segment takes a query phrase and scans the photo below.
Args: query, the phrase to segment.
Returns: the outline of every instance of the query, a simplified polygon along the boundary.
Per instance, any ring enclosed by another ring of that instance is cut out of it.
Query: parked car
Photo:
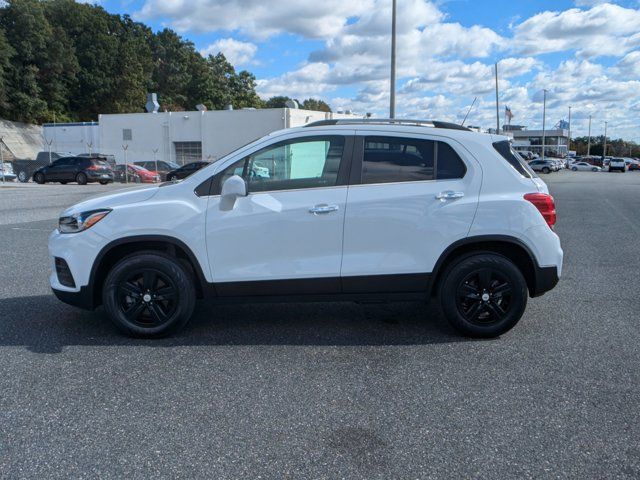
[[[638,160],[631,158],[624,158],[625,162],[627,166],[627,170],[629,171],[636,170],[640,170],[640,163]]]
[[[209,165],[209,162],[203,161],[199,161],[197,162],[193,162],[186,164],[179,168],[171,171],[166,175],[166,180],[169,181],[176,180],[180,180],[185,178],[208,165]]]
[[[569,168],[573,171],[590,171],[597,172],[603,170],[599,167],[589,164],[590,163],[579,161],[581,162],[575,162],[571,164],[570,164]]]
[[[78,157],[92,158],[105,161],[113,171],[117,164],[115,156],[111,154],[93,153],[90,154],[88,153],[77,154]]]
[[[547,174],[553,172],[558,171],[558,165],[554,162],[548,159],[543,160],[539,159],[528,162],[531,169],[537,172],[541,172]]]
[[[327,120],[271,133],[180,181],[86,200],[64,211],[48,241],[53,269],[50,280],[54,293],[64,302],[90,309],[102,304],[108,317],[125,333],[141,337],[159,337],[179,330],[191,319],[197,297],[221,302],[276,301],[359,301],[424,300],[437,295],[447,320],[463,335],[493,338],[511,329],[522,317],[529,296],[538,296],[555,287],[561,273],[563,253],[553,227],[556,222],[555,205],[546,185],[512,149],[508,138],[477,133],[456,124],[433,122]],[[269,178],[251,174],[254,162],[270,167]]]
[[[135,165],[138,165],[151,171],[156,171],[160,176],[162,181],[167,181],[167,174],[181,167],[176,163],[167,161],[159,160],[157,161],[144,161],[134,162]]]
[[[116,164],[114,171],[114,182],[119,182],[123,183],[128,181],[134,183],[157,183],[161,181],[160,176],[157,172],[148,170],[138,165],[128,165],[128,169],[125,169],[125,164]]]
[[[627,165],[624,158],[611,158],[608,164],[608,170],[609,172],[616,171],[626,172],[627,170]]]
[[[75,182],[80,185],[84,185],[90,182],[98,182],[102,184],[113,182],[113,172],[106,162],[97,159],[78,157],[66,157],[57,160],[51,164],[40,168],[34,172],[33,178],[36,183],[43,184],[47,182],[58,182],[64,184],[71,182]]]
[[[13,170],[12,164],[8,162],[3,162],[0,166],[0,180],[5,182],[9,181],[13,182],[17,177]]]

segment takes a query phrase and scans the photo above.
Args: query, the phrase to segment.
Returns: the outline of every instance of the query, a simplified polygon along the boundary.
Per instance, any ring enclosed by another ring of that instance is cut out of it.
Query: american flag
[[[511,110],[508,106],[505,106],[505,115],[510,121],[514,116]]]

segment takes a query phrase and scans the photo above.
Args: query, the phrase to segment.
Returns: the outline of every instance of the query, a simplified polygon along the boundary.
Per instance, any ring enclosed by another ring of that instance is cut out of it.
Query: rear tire
[[[107,276],[103,290],[103,303],[106,311],[116,326],[127,335],[142,338],[156,338],[168,335],[183,328],[191,318],[195,305],[195,287],[192,277],[177,259],[160,252],[139,252],[126,257],[116,264]]]
[[[542,171],[544,174],[548,174],[550,173],[550,169],[546,167],[545,166],[542,170]]]
[[[106,185],[110,182],[102,180],[98,182],[102,185]]]
[[[27,171],[25,170],[20,170],[17,175],[18,180],[22,183],[27,183],[29,180],[29,175]]]
[[[34,175],[34,181],[39,184],[44,184],[46,180],[44,174],[43,174],[39,172]]]
[[[463,257],[448,267],[443,276],[440,291],[440,302],[445,315],[453,328],[463,335],[478,338],[492,338],[503,334],[515,326],[522,316],[526,307],[528,296],[526,281],[517,266],[504,256],[488,252],[473,254]]]
[[[78,185],[86,185],[87,183],[87,176],[83,172],[79,172],[76,177],[76,181]]]
[[[578,170],[577,167],[572,167],[572,169],[571,170],[575,172],[576,171]]]

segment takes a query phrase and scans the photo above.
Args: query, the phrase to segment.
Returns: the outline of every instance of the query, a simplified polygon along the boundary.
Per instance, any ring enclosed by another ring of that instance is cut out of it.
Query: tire
[[[464,336],[479,338],[492,338],[503,334],[515,326],[524,313],[528,297],[527,284],[522,274],[515,264],[505,257],[497,254],[487,252],[472,254],[460,259],[447,268],[443,276],[440,291],[440,302],[445,315],[452,327]]]
[[[82,172],[81,172],[76,175],[76,181],[78,185],[86,185],[87,183],[87,175]]]
[[[542,171],[544,174],[548,174],[550,173],[550,169],[546,167],[545,166],[542,170]]]
[[[172,175],[167,175],[166,177],[166,181],[172,181],[174,178],[174,176]]]
[[[102,180],[98,182],[102,185],[106,185],[110,182],[108,181]]]
[[[130,336],[141,338],[156,338],[166,336],[183,328],[191,318],[195,305],[195,288],[193,278],[178,260],[164,253],[147,251],[135,253],[119,261],[108,274],[103,289],[103,303],[107,313],[115,325],[124,333]]]
[[[596,172],[599,170],[596,168],[592,168],[591,170],[592,172]]]
[[[26,183],[28,182],[30,177],[27,171],[25,170],[19,170],[18,174],[17,175],[18,180],[22,183]]]
[[[575,171],[579,170],[575,167],[574,166],[571,170],[575,172]]]
[[[36,172],[38,173],[34,174],[34,181],[39,184],[44,184],[46,180],[44,174],[40,173],[42,172]]]

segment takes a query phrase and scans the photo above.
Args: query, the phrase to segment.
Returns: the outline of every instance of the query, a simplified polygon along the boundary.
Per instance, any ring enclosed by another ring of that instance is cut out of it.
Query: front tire
[[[544,174],[548,174],[550,173],[550,169],[546,167],[542,169],[542,171]]]
[[[29,175],[27,171],[25,170],[20,170],[18,173],[17,177],[20,182],[23,183],[27,183],[29,180]]]
[[[34,181],[39,184],[44,184],[45,182],[45,175],[39,172],[34,175]]]
[[[106,278],[103,290],[103,302],[105,309],[113,322],[124,334],[142,338],[155,338],[164,336],[182,329],[191,318],[195,305],[195,289],[192,277],[177,259],[159,252],[139,252],[126,257],[116,264]]]
[[[577,167],[572,167],[572,169],[571,170],[575,172],[576,171],[578,170]]]
[[[106,185],[110,182],[108,181],[102,180],[98,182],[102,185]]]
[[[477,253],[462,258],[454,263],[445,271],[440,291],[440,302],[445,315],[453,328],[463,335],[478,338],[492,338],[503,334],[515,326],[522,316],[526,307],[528,297],[526,281],[517,266],[504,256],[492,253]]]

